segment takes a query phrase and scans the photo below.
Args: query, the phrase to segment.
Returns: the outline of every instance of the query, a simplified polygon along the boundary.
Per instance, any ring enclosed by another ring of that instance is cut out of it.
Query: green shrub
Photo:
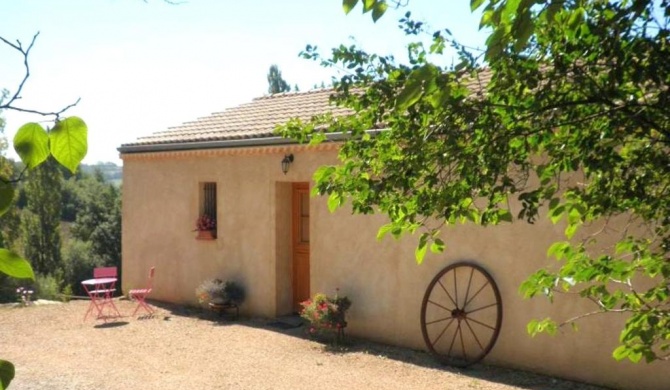
[[[60,300],[64,302],[69,302],[70,298],[69,297],[73,295],[72,287],[68,284],[67,284],[63,287],[62,291],[62,295],[60,296]]]
[[[60,300],[60,287],[62,280],[56,276],[50,275],[41,275],[37,274],[35,280],[36,290],[35,299],[56,300]]]
[[[101,260],[96,258],[93,254],[92,248],[90,242],[85,242],[74,238],[65,249],[64,258],[65,267],[64,278],[64,282],[65,286],[70,287],[70,295],[86,296],[86,292],[81,285],[81,281],[92,278],[94,268],[103,265]]]

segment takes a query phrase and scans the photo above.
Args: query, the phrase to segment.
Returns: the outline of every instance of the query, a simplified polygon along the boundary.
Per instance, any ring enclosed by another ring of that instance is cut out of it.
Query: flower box
[[[202,214],[196,221],[196,229],[193,231],[197,231],[197,235],[196,238],[200,240],[214,240],[217,236],[217,232],[216,228],[217,226],[216,219],[206,214]]]
[[[216,230],[198,230],[198,235],[197,233],[196,239],[201,240],[212,240],[216,239],[217,235],[216,234]]]

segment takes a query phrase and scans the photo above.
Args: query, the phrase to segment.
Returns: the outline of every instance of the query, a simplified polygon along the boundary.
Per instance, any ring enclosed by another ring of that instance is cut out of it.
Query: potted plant
[[[217,227],[216,218],[213,217],[207,214],[202,214],[196,221],[196,227],[195,231],[199,232],[197,238],[205,240],[211,240],[216,238],[216,229]]]
[[[337,289],[334,297],[330,297],[323,293],[318,293],[312,298],[301,303],[302,309],[300,313],[301,317],[310,322],[310,326],[309,330],[310,334],[323,333],[335,333],[335,343],[339,342],[344,336],[344,329],[347,325],[345,318],[346,312],[351,305],[351,301],[345,296],[339,296],[339,289]]]
[[[245,300],[245,290],[241,285],[233,281],[223,281],[220,279],[207,279],[196,289],[196,297],[201,304],[206,304],[212,310],[221,314],[228,309],[235,309],[235,318],[237,318],[239,311],[239,305]]]
[[[221,303],[224,301],[224,291],[225,283],[220,279],[209,279],[202,282],[196,289],[196,296],[200,304]]]

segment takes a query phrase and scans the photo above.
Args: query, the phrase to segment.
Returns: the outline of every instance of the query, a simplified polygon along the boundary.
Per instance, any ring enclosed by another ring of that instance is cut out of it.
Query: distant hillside
[[[115,184],[120,185],[122,181],[122,167],[115,164],[111,162],[100,162],[92,165],[82,164],[80,166],[81,171],[88,174],[94,174],[96,170],[101,171],[106,181],[111,182]]]

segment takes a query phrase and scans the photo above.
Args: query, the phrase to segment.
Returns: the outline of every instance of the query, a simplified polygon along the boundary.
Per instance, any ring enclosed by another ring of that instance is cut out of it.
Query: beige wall
[[[665,364],[643,364],[617,363],[610,357],[624,319],[613,315],[590,318],[581,322],[579,331],[566,330],[553,337],[541,335],[531,339],[526,332],[526,325],[530,319],[550,316],[561,319],[593,308],[579,299],[560,297],[553,306],[542,299],[523,300],[517,291],[520,284],[531,272],[555,262],[546,258],[546,250],[551,243],[562,238],[561,227],[542,222],[531,225],[521,222],[490,228],[462,225],[448,229],[443,235],[448,249],[441,255],[429,254],[421,266],[414,262],[415,237],[376,241],[377,228],[385,222],[382,216],[354,216],[345,207],[333,214],[328,212],[324,198],[311,198],[311,291],[333,294],[336,288],[351,298],[353,304],[348,315],[348,333],[377,341],[425,350],[419,321],[422,298],[431,279],[445,266],[459,260],[470,260],[483,266],[494,278],[500,290],[504,307],[502,328],[498,341],[486,361],[493,364],[526,369],[548,374],[624,388],[670,389],[670,371]],[[290,183],[309,181],[315,168],[336,158],[334,150],[316,151],[298,147],[292,150],[296,159],[287,175],[281,173],[280,162],[287,149],[234,150],[124,155],[123,228],[123,290],[143,284],[149,267],[156,266],[154,299],[195,305],[194,290],[203,279],[215,277],[237,279],[247,287],[247,300],[242,306],[242,313],[269,317],[288,312],[291,304]],[[193,226],[198,214],[198,185],[207,181],[217,182],[219,238],[213,241],[196,241]]]

